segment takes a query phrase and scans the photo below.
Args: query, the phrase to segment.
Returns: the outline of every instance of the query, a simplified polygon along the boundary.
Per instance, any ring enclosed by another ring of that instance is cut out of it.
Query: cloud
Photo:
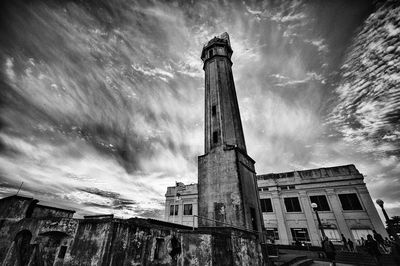
[[[23,180],[22,193],[78,210],[78,215],[110,212],[122,217],[141,216],[161,218],[165,189],[176,181],[197,182],[197,156],[203,153],[204,79],[200,55],[204,42],[223,32],[229,32],[233,50],[233,72],[249,154],[256,160],[258,173],[265,173],[353,163],[367,175],[367,184],[376,177],[380,186],[370,190],[375,198],[388,192],[387,204],[395,204],[396,191],[383,180],[395,180],[398,170],[396,166],[399,130],[395,126],[397,98],[396,89],[338,80],[334,73],[341,71],[343,77],[352,70],[339,69],[341,57],[351,39],[351,34],[361,23],[369,7],[366,3],[345,4],[341,1],[333,1],[327,9],[318,1],[266,1],[262,3],[206,1],[166,3],[160,1],[136,2],[119,0],[111,4],[106,1],[98,1],[94,4],[71,2],[52,4],[37,1],[28,6],[21,2],[4,4],[0,12],[2,19],[0,44],[0,92],[1,96],[0,133],[0,195],[12,194]],[[381,76],[385,82],[394,83],[399,78],[394,74]],[[388,36],[396,31],[393,24],[385,26]],[[377,52],[381,45],[377,42],[369,48]],[[370,63],[363,58],[365,64],[371,67]],[[339,22],[337,13],[343,14]]]

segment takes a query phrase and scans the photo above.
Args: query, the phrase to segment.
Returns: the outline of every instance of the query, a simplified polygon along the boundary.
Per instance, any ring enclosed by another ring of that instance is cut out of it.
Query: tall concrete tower
[[[227,226],[231,225],[256,231],[260,231],[263,226],[263,222],[259,200],[254,164],[255,162],[247,153],[231,66],[232,66],[231,57],[233,52],[227,32],[223,34],[210,40],[203,48],[201,58],[204,62],[205,80],[205,154],[198,157],[199,221],[199,226]],[[206,220],[202,216],[211,220]]]

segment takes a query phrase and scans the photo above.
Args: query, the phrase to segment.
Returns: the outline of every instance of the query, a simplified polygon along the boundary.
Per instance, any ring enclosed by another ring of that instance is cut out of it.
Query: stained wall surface
[[[193,228],[150,219],[133,218],[126,220],[110,218],[103,218],[75,219],[68,217],[26,217],[26,208],[20,208],[21,213],[14,212],[9,214],[14,218],[0,216],[0,265],[262,265],[263,261],[258,249],[259,245],[256,235],[246,232],[226,227],[223,232],[210,228],[192,230]],[[7,209],[11,206],[24,206],[21,201],[27,201],[28,206],[32,199],[15,197],[0,201],[0,210]],[[243,249],[243,244],[249,246]]]

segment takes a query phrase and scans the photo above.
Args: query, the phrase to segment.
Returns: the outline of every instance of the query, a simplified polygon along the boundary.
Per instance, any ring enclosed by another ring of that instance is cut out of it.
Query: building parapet
[[[346,165],[331,167],[313,169],[305,170],[295,171],[280,173],[273,173],[261,175],[257,175],[257,180],[265,180],[291,178],[297,177],[303,179],[326,178],[340,176],[351,176],[358,175],[362,176],[353,164],[349,164],[351,165]]]

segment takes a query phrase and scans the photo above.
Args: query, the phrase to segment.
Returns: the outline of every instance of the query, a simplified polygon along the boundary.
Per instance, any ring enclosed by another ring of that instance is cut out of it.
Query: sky
[[[400,215],[400,184],[398,112],[393,118],[393,111],[400,109],[400,101],[390,97],[392,92],[383,103],[363,96],[356,103],[352,100],[361,93],[341,81],[346,54],[359,29],[371,12],[371,3],[363,0],[307,1],[137,1],[129,0],[57,1],[26,1],[1,1],[0,11],[0,197],[15,194],[22,181],[21,195],[35,197],[43,203],[77,210],[77,217],[87,214],[111,213],[124,218],[135,216],[163,219],[166,186],[173,186],[176,182],[197,183],[197,157],[204,153],[204,76],[200,55],[204,42],[224,32],[229,33],[233,50],[233,71],[248,153],[256,162],[256,172],[262,174],[352,164],[363,174],[373,200],[382,198],[390,216]],[[393,119],[385,119],[390,112]]]

